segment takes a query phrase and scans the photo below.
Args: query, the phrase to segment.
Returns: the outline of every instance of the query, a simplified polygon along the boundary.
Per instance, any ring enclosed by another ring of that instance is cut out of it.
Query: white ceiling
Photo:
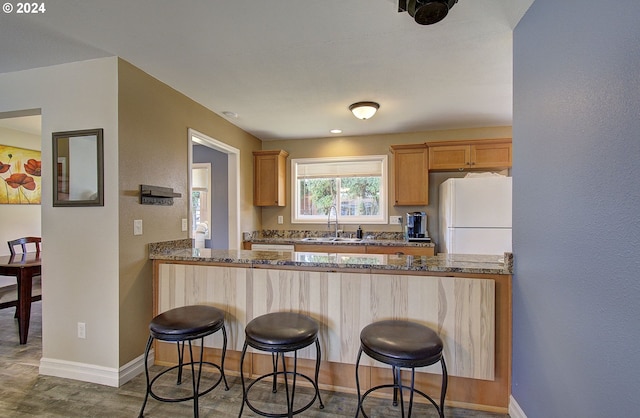
[[[45,2],[46,12],[32,15],[0,13],[0,73],[109,56],[119,56],[219,114],[228,110],[239,115],[230,122],[264,140],[327,137],[331,128],[343,129],[343,135],[360,135],[485,126],[512,125],[512,30],[534,0],[459,0],[443,21],[431,26],[419,26],[408,14],[397,12],[397,0],[328,0],[316,1],[268,0],[199,1],[149,0],[56,0]],[[366,121],[356,120],[347,109],[351,103],[362,100],[379,102],[381,106],[377,115]]]

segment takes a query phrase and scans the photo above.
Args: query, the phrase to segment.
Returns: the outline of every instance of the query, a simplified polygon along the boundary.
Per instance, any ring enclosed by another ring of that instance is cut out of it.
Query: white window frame
[[[326,215],[316,216],[298,216],[300,203],[298,199],[299,194],[298,185],[298,164],[310,163],[337,162],[342,162],[346,163],[360,161],[378,161],[382,163],[382,168],[380,190],[380,199],[379,203],[380,213],[376,216],[355,216],[346,217],[338,215],[338,222],[341,224],[387,224],[388,198],[389,193],[388,186],[388,159],[387,155],[371,155],[367,156],[334,157],[314,158],[291,159],[291,199],[292,203],[291,224],[298,224],[304,223],[309,224],[319,224],[326,223],[328,218]]]

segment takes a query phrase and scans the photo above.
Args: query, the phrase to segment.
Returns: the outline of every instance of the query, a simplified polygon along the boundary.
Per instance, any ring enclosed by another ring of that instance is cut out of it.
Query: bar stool
[[[324,408],[318,388],[318,382],[321,354],[318,336],[319,327],[315,320],[303,314],[286,312],[266,314],[255,318],[248,323],[245,328],[245,341],[241,357],[240,368],[243,393],[243,403],[239,414],[241,418],[245,403],[256,414],[269,417],[291,417],[310,408],[317,398],[320,404],[320,409]],[[287,402],[287,413],[271,413],[260,410],[253,406],[248,398],[248,394],[253,385],[262,380],[272,376],[273,380],[272,392],[277,393],[276,381],[279,375],[284,376],[285,389]],[[246,387],[244,378],[243,369],[244,360],[248,346],[258,350],[272,353],[273,372],[259,377]],[[314,343],[316,347],[316,364],[314,380],[307,376],[297,372],[297,351]],[[304,406],[294,410],[294,402],[296,386],[296,380],[298,376],[303,378],[312,384],[314,391],[313,399]],[[285,356],[286,352],[294,352],[294,366],[293,371],[286,371]],[[292,375],[293,381],[291,390],[289,392],[288,375]],[[282,361],[282,371],[278,371],[278,356]]]
[[[363,328],[360,335],[361,344],[356,363],[356,382],[358,398],[358,405],[355,417],[357,418],[361,412],[364,417],[368,418],[363,408],[364,399],[372,392],[384,388],[394,388],[393,405],[397,407],[399,393],[402,417],[404,418],[404,404],[402,391],[407,388],[410,392],[409,408],[407,417],[411,417],[414,397],[414,393],[418,393],[433,404],[441,418],[444,418],[444,403],[448,379],[445,361],[442,354],[443,348],[443,343],[440,337],[430,328],[416,323],[404,320],[386,320],[370,324]],[[361,357],[363,352],[373,359],[392,366],[393,384],[380,385],[369,389],[361,397],[358,369]],[[440,361],[442,369],[442,382],[439,406],[430,396],[415,388],[415,368],[432,365]],[[411,382],[410,386],[403,385],[401,375],[401,368],[411,368]]]
[[[214,307],[202,305],[194,305],[171,309],[153,318],[149,326],[150,334],[145,352],[145,371],[147,387],[144,401],[138,417],[142,418],[149,394],[158,401],[167,402],[181,402],[193,399],[194,417],[198,417],[198,398],[208,393],[218,386],[220,382],[224,380],[225,390],[229,390],[224,372],[224,361],[226,352],[227,338],[224,322],[225,315],[223,311]],[[150,381],[148,366],[148,355],[154,339],[177,343],[178,353],[178,364],[158,374]],[[183,366],[191,366],[192,384],[192,394],[186,397],[168,398],[157,395],[153,390],[154,383],[165,374],[173,370],[178,369],[176,385],[181,385]],[[223,339],[223,347],[220,365],[203,361],[204,344],[204,337],[212,334],[222,329]],[[200,383],[203,363],[216,368],[220,373],[219,378],[206,390],[200,391]],[[199,361],[194,361],[191,341],[196,339],[200,339],[200,352]],[[190,361],[185,364],[184,360],[184,343],[188,342]],[[196,363],[198,366],[197,375],[195,369]]]

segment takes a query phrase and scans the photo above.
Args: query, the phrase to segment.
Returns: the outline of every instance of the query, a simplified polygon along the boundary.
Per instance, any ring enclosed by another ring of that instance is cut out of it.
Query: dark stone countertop
[[[166,242],[149,244],[149,258],[153,260],[232,264],[245,266],[249,268],[257,265],[284,266],[308,268],[355,269],[383,270],[440,272],[447,273],[504,274],[512,274],[513,268],[513,253],[505,253],[504,256],[485,255],[442,254],[433,256],[390,255],[308,252],[231,250],[222,250],[200,249],[192,247],[192,240],[179,240]]]

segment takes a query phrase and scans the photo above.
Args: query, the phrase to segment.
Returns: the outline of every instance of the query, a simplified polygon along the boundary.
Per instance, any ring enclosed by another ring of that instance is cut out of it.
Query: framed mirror
[[[103,193],[103,129],[94,129],[52,133],[53,147],[54,187],[53,206],[63,207],[76,206],[104,206]]]

